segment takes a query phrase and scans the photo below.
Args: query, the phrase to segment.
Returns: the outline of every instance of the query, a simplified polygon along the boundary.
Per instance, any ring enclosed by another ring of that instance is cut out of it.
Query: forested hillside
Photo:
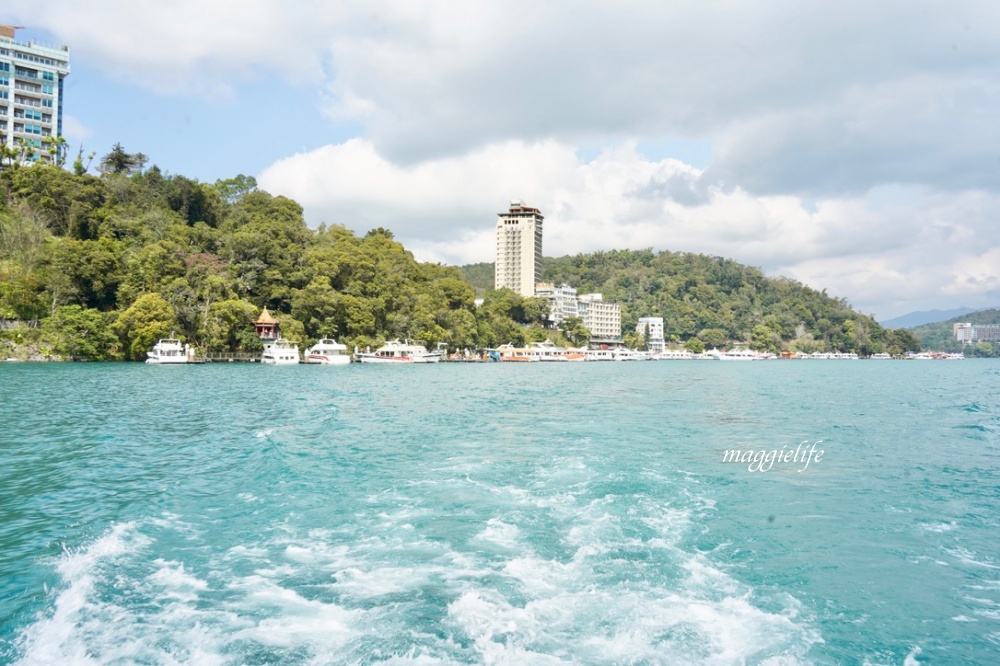
[[[475,308],[473,290],[458,268],[419,262],[386,229],[373,229],[360,238],[343,226],[306,227],[299,203],[257,189],[255,179],[242,176],[207,184],[145,166],[146,156],[117,147],[100,162],[99,175],[93,175],[78,161],[73,172],[45,164],[29,166],[6,165],[0,175],[0,360],[28,344],[34,357],[95,360],[142,359],[158,338],[174,335],[204,351],[255,351],[261,348],[251,324],[265,306],[279,319],[284,336],[304,345],[329,335],[351,346],[377,345],[390,338],[412,338],[431,346],[444,341],[454,348],[488,346],[546,337],[536,324],[545,317],[511,293],[491,294],[484,306]]]
[[[958,352],[963,350],[967,356],[990,357],[1000,356],[1000,343],[986,341],[964,346],[955,338],[953,324],[966,322],[974,324],[1000,324],[1000,309],[988,309],[969,313],[955,317],[947,321],[927,324],[909,329],[923,342],[923,348],[938,351]]]
[[[766,277],[761,270],[719,257],[679,252],[644,250],[618,250],[543,259],[544,281],[574,286],[580,293],[601,292],[607,300],[622,303],[622,330],[634,330],[638,317],[659,316],[664,318],[665,338],[678,344],[696,338],[709,347],[723,347],[734,342],[745,342],[757,349],[815,351],[853,351],[863,355],[885,351],[896,354],[919,348],[919,340],[905,330],[886,330],[871,318],[854,311],[844,299],[834,298],[789,279]],[[492,264],[477,264],[462,268],[477,291],[492,287]]]

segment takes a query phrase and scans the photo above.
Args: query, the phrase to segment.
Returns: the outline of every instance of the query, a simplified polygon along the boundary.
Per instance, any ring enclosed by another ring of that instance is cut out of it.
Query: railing
[[[207,362],[259,362],[261,358],[261,353],[233,352],[209,352],[205,354],[197,357],[203,359]]]

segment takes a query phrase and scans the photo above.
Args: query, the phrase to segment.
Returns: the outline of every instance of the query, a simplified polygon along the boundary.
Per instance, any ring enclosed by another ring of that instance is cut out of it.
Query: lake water
[[[809,361],[679,362],[409,366],[273,367],[245,364],[163,367],[128,364],[5,364],[0,375],[0,662],[26,664],[625,664],[833,664],[1000,663],[1000,363],[993,361]],[[777,451],[787,455],[764,471],[751,471],[749,462],[724,462],[725,451]],[[824,454],[790,460],[803,443]]]

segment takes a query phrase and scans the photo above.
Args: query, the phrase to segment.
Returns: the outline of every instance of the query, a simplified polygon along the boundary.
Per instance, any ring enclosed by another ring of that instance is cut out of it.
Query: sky
[[[486,0],[466,2],[251,0],[48,0],[10,4],[0,12],[0,23],[22,26],[16,38],[69,46],[71,71],[66,81],[64,134],[75,153],[105,155],[117,141],[129,152],[142,152],[163,171],[209,182],[242,174],[255,176],[261,189],[298,200],[310,225],[340,224],[359,233],[383,225],[420,259],[458,265],[493,260],[495,218],[516,198],[542,210],[545,256],[628,248],[695,252],[727,257],[846,299],[857,310],[883,320],[917,310],[1000,306],[1000,4],[989,0],[922,1],[660,0],[631,2]]]

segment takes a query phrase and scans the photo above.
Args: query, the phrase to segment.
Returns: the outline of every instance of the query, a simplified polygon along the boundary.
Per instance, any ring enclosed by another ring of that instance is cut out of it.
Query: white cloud
[[[723,255],[799,279],[886,316],[911,309],[997,304],[994,262],[1000,238],[994,222],[1000,212],[1000,3],[966,0],[946,4],[850,0],[831,5],[782,0],[699,3],[491,0],[471,3],[344,0],[337,3],[266,0],[158,3],[151,0],[53,1],[12,6],[9,21],[41,27],[72,46],[72,54],[116,79],[158,91],[224,98],[245,82],[276,77],[315,90],[315,100],[337,124],[358,123],[357,137],[280,159],[260,175],[262,187],[302,201],[312,222],[335,222],[359,230],[388,226],[421,256],[452,262],[490,260],[495,213],[514,197],[526,199],[546,212],[546,254],[646,246]],[[646,160],[634,146],[664,144],[677,139],[715,146],[714,155],[704,170],[661,155]],[[230,113],[258,114],[260,123],[273,128],[286,100],[270,99]],[[580,146],[613,146],[591,161],[579,160]]]
[[[71,144],[80,145],[92,135],[92,130],[81,122],[79,119],[71,115],[66,115],[63,119],[63,134]]]

